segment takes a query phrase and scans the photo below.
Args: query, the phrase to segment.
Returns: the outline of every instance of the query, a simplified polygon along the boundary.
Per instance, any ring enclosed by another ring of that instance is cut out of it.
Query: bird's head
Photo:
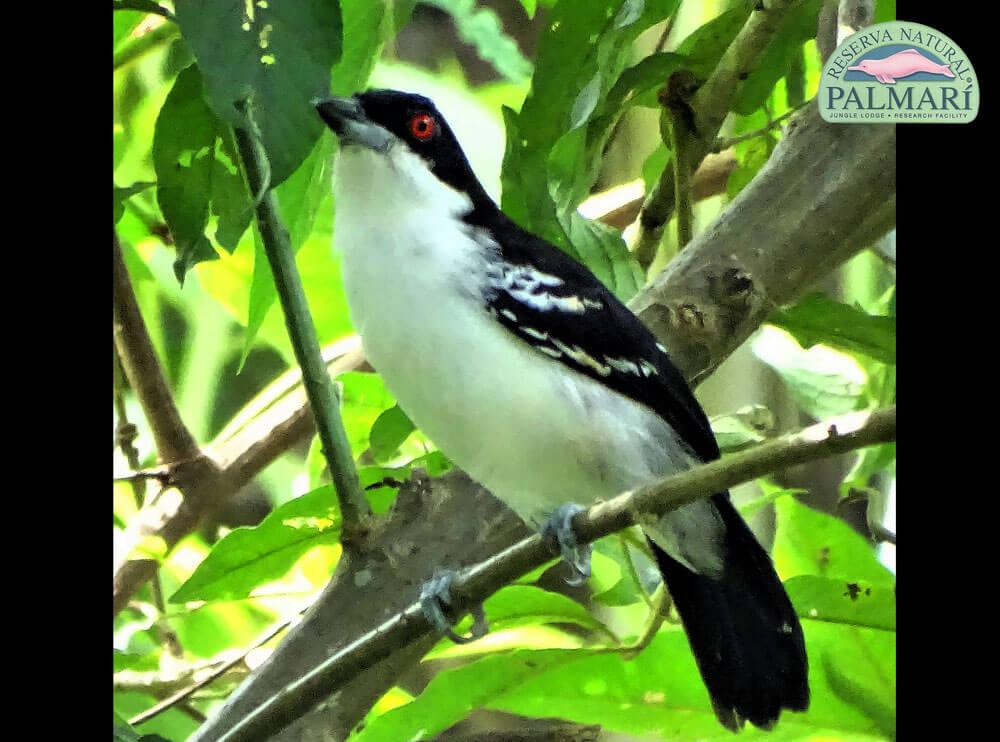
[[[450,126],[432,101],[421,95],[393,90],[372,90],[349,97],[332,97],[315,101],[316,110],[328,127],[338,136],[343,153],[357,152],[366,154],[366,158],[376,157],[394,161],[396,169],[426,168],[436,179],[461,194],[468,196],[474,204],[481,198],[487,198]]]

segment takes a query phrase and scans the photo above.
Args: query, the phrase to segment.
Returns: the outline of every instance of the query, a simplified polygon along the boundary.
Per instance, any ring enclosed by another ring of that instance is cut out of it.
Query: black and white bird
[[[367,357],[410,418],[452,459],[533,527],[546,529],[581,575],[588,574],[587,551],[576,548],[568,522],[579,508],[720,456],[708,419],[681,375],[650,331],[585,267],[549,243],[519,227],[499,209],[480,184],[451,128],[431,101],[417,94],[375,89],[349,98],[330,98],[316,103],[318,113],[342,142],[335,168],[335,245],[342,255],[342,270],[350,311]],[[768,729],[785,709],[800,711],[808,707],[807,661],[800,624],[768,556],[733,506],[725,491],[660,517],[647,519],[642,526],[680,617],[720,723],[735,731],[746,721]],[[434,586],[447,602],[447,582]]]

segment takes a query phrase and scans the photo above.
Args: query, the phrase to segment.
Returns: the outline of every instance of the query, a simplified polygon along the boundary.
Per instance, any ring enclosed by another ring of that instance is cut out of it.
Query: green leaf
[[[248,224],[252,215],[249,201],[234,159],[228,129],[212,112],[205,103],[201,76],[197,66],[192,65],[179,74],[156,120],[152,152],[157,181],[157,197],[160,208],[172,234],[177,251],[175,273],[181,283],[189,269],[200,261],[217,259],[215,251],[205,233],[211,212],[220,218],[216,237],[222,246],[231,251]]]
[[[812,294],[790,308],[776,310],[767,321],[792,333],[804,348],[822,343],[848,351],[862,353],[882,362],[894,364],[896,359],[896,317],[870,315],[860,309],[833,300],[822,294]]]
[[[340,4],[326,0],[297,0],[293,2],[233,2],[229,0],[175,0],[176,18],[183,35],[205,75],[208,98],[216,114],[231,125],[246,125],[237,107],[252,99],[252,114],[270,163],[270,186],[277,186],[296,170],[312,149],[324,128],[311,103],[314,98],[328,94],[331,68],[340,58],[342,49],[342,24]]]
[[[245,598],[258,586],[284,576],[305,552],[316,545],[336,543],[339,535],[340,516],[332,487],[327,485],[292,500],[272,512],[258,526],[237,528],[220,540],[190,577],[170,598],[170,602],[179,603],[196,600],[211,600]]]
[[[509,654],[487,657],[459,668],[438,673],[419,696],[409,703],[372,720],[364,729],[349,738],[351,742],[383,742],[387,740],[430,739],[464,718],[473,710],[510,689],[515,688],[529,677],[543,673],[549,667],[570,661],[574,654],[556,650],[549,652],[516,651]]]
[[[504,32],[500,19],[491,8],[476,8],[476,0],[424,0],[426,4],[435,6],[449,13],[454,20],[458,34],[462,41],[474,47],[481,58],[491,64],[502,77],[511,82],[518,83],[526,81],[532,75],[532,65],[521,53],[516,41]]]
[[[510,585],[500,590],[484,602],[484,608],[491,630],[500,631],[529,625],[550,624],[573,624],[599,632],[616,644],[617,639],[611,630],[583,606],[566,596],[529,585]],[[457,626],[458,633],[467,632],[472,622],[471,617],[465,617]],[[446,649],[451,643],[446,641],[439,649]]]
[[[669,76],[677,69],[686,65],[687,60],[682,54],[670,52],[659,52],[646,57],[635,65],[625,70],[618,79],[608,94],[603,106],[604,115],[615,119],[631,105],[641,105],[649,107],[659,107],[655,92],[664,87]],[[595,117],[595,122],[601,120]]]
[[[709,421],[720,448],[724,452],[738,451],[765,440],[768,434],[774,430],[776,423],[773,413],[764,405],[750,405],[728,414],[714,417]]]
[[[835,579],[813,575],[801,575],[785,581],[785,588],[797,613],[802,617],[813,620],[892,631],[896,631],[896,597],[894,589],[882,584],[872,584],[862,580]]]
[[[664,628],[638,657],[628,660],[618,654],[579,650],[522,651],[508,655],[508,661],[516,667],[531,663],[539,672],[522,674],[520,683],[484,703],[487,708],[535,718],[559,718],[583,724],[597,724],[607,731],[644,738],[657,738],[680,742],[700,740],[731,740],[733,735],[718,723],[682,630]],[[784,741],[827,738],[859,742],[884,739],[879,725],[868,713],[830,691],[823,660],[830,656],[838,670],[843,667],[832,654],[840,643],[859,645],[874,652],[879,661],[894,644],[894,634],[831,624],[819,624],[815,632],[811,623],[805,629],[808,654],[814,659],[809,672],[813,699],[807,714],[785,712],[772,732],[748,726],[740,733],[740,738]],[[486,659],[462,669],[481,666],[484,678],[490,673],[508,671],[499,660],[486,667]],[[863,632],[877,634],[873,641],[867,634],[859,642],[853,634]]]
[[[784,497],[775,501],[776,521],[776,533],[772,555],[778,572],[785,579],[800,575],[811,575],[891,587],[895,581],[890,571],[878,561],[874,547],[842,521],[832,516],[814,510],[800,503],[794,497]]]
[[[780,374],[799,406],[809,414],[818,419],[841,414],[857,409],[864,400],[867,378],[866,372],[856,360],[850,356],[822,345],[805,350],[790,336],[780,330],[765,325],[752,345],[754,354]]]
[[[699,79],[706,80],[711,74],[725,50],[729,47],[747,20],[751,9],[751,3],[740,3],[739,6],[722,13],[698,28],[686,37],[677,47],[677,53],[685,58],[684,67],[692,72]]]
[[[373,424],[369,436],[370,446],[377,462],[391,458],[416,427],[398,405],[394,406],[380,414]]]
[[[537,10],[537,0],[519,0],[529,18],[533,19]]]
[[[143,657],[143,655],[134,654],[122,652],[117,649],[113,649],[113,671],[116,673],[130,668],[137,664]]]
[[[774,86],[788,72],[793,54],[798,53],[804,43],[815,37],[819,13],[824,0],[805,0],[794,5],[782,18],[767,47],[757,58],[753,68],[748,71],[748,76],[739,87],[732,108],[736,113],[747,115],[764,105]]]
[[[763,494],[737,507],[743,518],[747,519],[758,510],[774,502],[781,497],[806,493],[806,490],[799,488],[785,488],[762,476],[754,482]]]
[[[136,194],[148,188],[157,185],[153,182],[137,182],[129,186],[122,188],[114,185],[114,225],[118,223],[124,213],[124,202]]]
[[[113,737],[114,742],[138,742],[139,738],[138,734],[125,720],[116,713],[114,714]]]
[[[370,432],[378,417],[387,410],[395,405],[395,401],[385,385],[381,377],[376,374],[363,372],[347,372],[338,376],[337,383],[343,385],[342,400],[342,417],[346,433],[356,458],[369,447]]]

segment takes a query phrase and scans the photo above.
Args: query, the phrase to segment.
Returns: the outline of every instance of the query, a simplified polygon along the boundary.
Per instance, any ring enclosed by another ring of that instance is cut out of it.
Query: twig
[[[629,548],[629,542],[624,538],[624,534],[619,534],[618,540],[627,569],[630,577],[638,589],[639,595],[648,608],[653,608],[653,603],[648,595],[643,585]]]
[[[244,662],[247,656],[253,651],[267,643],[287,627],[296,618],[294,617],[276,624],[248,647],[237,655],[219,665],[213,670],[192,684],[168,697],[146,710],[129,719],[129,724],[135,726],[151,719],[175,705],[182,702],[200,689],[210,684],[220,678],[237,665]],[[195,676],[195,670],[191,670],[191,677]]]
[[[753,449],[696,468],[594,506],[573,518],[572,526],[579,542],[585,543],[630,526],[643,514],[659,515],[773,471],[896,439],[896,406],[872,413],[855,413],[764,443]],[[283,689],[219,738],[219,742],[247,742],[264,739],[286,727],[359,673],[434,630],[417,601],[324,661],[321,665]],[[537,534],[462,572],[451,587],[453,613],[459,615],[480,604],[502,586],[550,560],[552,555]]]
[[[272,190],[263,191],[268,180],[269,166],[261,145],[253,133],[238,127],[235,131],[237,145],[251,191],[258,201],[256,208],[257,222],[283,311],[286,325],[296,358],[302,371],[304,386],[315,421],[321,444],[337,494],[342,518],[342,545],[348,549],[363,531],[362,519],[370,512],[367,501],[361,490],[351,450],[340,415],[339,401],[320,351],[315,329],[286,230],[280,219],[276,198]]]
[[[716,139],[711,148],[712,153],[717,153],[741,143],[763,135],[777,128],[811,101],[811,98],[791,108],[779,116],[769,121],[768,124],[756,130],[730,137],[720,138]]]
[[[160,460],[166,463],[196,458],[200,453],[197,443],[182,420],[166,381],[141,314],[124,260],[116,231],[113,235],[114,269],[114,334],[116,347],[130,385],[140,402],[152,432]]]
[[[113,483],[132,483],[135,489],[140,486],[144,489],[145,481],[154,480],[158,482],[163,486],[169,486],[171,483],[171,475],[168,469],[159,469],[157,470],[145,470],[133,471],[128,474],[113,478]],[[142,503],[142,499],[141,495],[137,493],[136,497],[137,505],[141,507]]]
[[[667,617],[672,604],[672,599],[662,583],[658,586],[653,603],[650,607],[650,616],[647,624],[642,634],[633,645],[623,647],[613,649],[628,659],[633,659],[646,649],[655,637]]]
[[[672,74],[668,82],[664,105],[662,126],[666,126],[672,153],[675,210],[677,215],[677,252],[693,239],[693,214],[690,183],[691,177],[693,132],[694,116],[688,99],[694,82],[683,71]]]

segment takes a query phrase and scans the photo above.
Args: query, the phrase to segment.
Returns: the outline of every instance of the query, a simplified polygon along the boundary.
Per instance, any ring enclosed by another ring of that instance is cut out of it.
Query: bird
[[[452,460],[551,542],[581,580],[589,574],[589,550],[574,541],[571,518],[585,506],[721,457],[709,420],[663,344],[591,271],[562,250],[518,225],[496,205],[476,176],[451,126],[430,99],[413,92],[373,89],[352,96],[315,99],[316,112],[340,140],[334,167],[334,248],[339,254],[348,309],[367,358],[410,419]],[[783,710],[804,711],[809,705],[808,664],[801,625],[770,558],[723,491],[665,514],[642,518],[641,527],[677,611],[718,721],[735,732],[748,722],[762,729],[772,729]],[[426,614],[440,627],[452,573],[441,573],[425,585],[420,597]]]

